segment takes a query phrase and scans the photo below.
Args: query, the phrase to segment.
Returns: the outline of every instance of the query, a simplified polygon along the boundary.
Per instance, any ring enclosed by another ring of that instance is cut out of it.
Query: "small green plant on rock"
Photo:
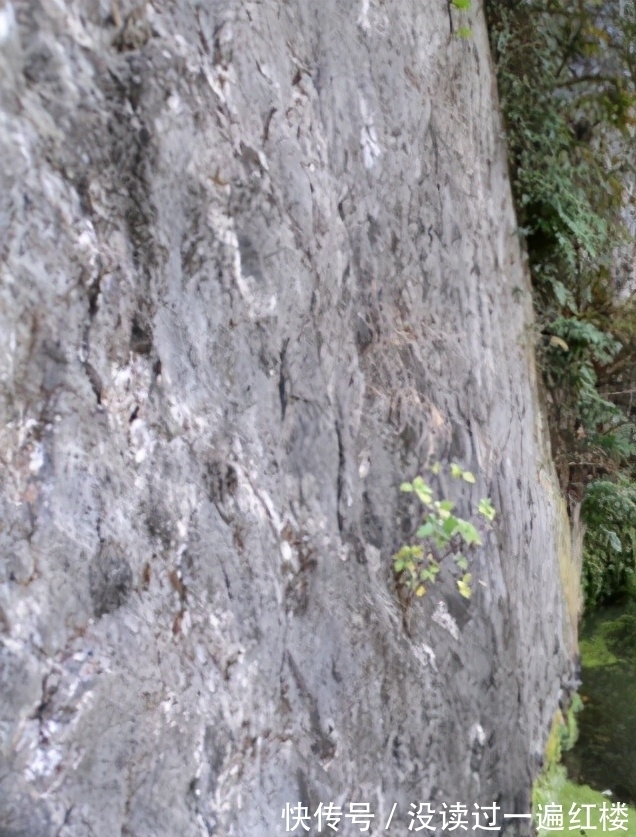
[[[455,503],[447,499],[439,500],[435,498],[433,490],[419,475],[411,482],[404,482],[400,488],[403,492],[415,494],[426,510],[423,519],[415,535],[423,543],[403,546],[393,557],[393,568],[398,584],[409,592],[410,596],[421,597],[426,593],[426,585],[434,582],[440,570],[440,562],[451,554],[461,575],[456,581],[459,593],[467,599],[472,595],[472,575],[468,570],[468,560],[465,553],[475,546],[482,545],[481,535],[475,524],[454,514]],[[478,513],[488,524],[493,521],[496,513],[489,499],[482,499],[478,506]],[[451,477],[475,484],[475,476],[454,463],[450,467]],[[441,471],[441,465],[437,463],[430,469],[435,475]]]

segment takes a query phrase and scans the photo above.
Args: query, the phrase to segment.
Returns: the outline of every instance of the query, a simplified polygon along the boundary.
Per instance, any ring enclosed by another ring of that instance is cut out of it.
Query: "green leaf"
[[[457,580],[457,586],[460,593],[464,598],[469,599],[472,594],[472,590],[470,586],[470,582],[472,581],[472,575],[469,573],[465,573],[461,579]]]
[[[446,519],[444,521],[442,528],[443,533],[450,538],[459,528],[459,519],[451,515]]]
[[[468,39],[472,37],[472,28],[463,26],[458,28],[457,33],[457,37],[463,39]]]
[[[457,565],[462,571],[466,571],[468,567],[468,561],[465,556],[460,553],[455,556],[455,561]]]
[[[562,308],[567,307],[571,312],[576,313],[576,306],[574,298],[571,292],[560,280],[554,279],[548,279],[553,291],[553,292],[559,304]],[[568,351],[567,344],[565,346],[565,350]]]
[[[437,504],[441,510],[451,512],[455,505],[454,501],[447,500],[443,500]]]
[[[404,568],[405,564],[404,560],[400,559],[396,559],[394,562],[394,571],[397,573],[401,573]]]
[[[431,522],[428,522],[423,525],[419,527],[416,533],[416,537],[421,538],[426,538],[430,537],[434,534],[435,528]]]
[[[468,483],[473,484],[476,482],[474,475],[469,471],[463,471],[462,473],[462,477],[464,481]]]
[[[450,468],[451,476],[454,478],[461,478],[463,473],[463,469],[455,463],[451,463]]]
[[[466,11],[470,9],[471,5],[471,0],[452,0],[452,3],[455,8],[459,10]]]
[[[474,525],[464,520],[458,520],[457,530],[466,544],[470,546],[471,544],[480,545],[483,543]]]
[[[489,521],[492,522],[496,514],[495,510],[491,503],[490,499],[482,499],[479,503],[478,508],[478,512],[483,516]]]
[[[430,468],[431,473],[438,476],[441,470],[441,463],[439,462],[435,462]]]
[[[433,491],[424,481],[421,477],[416,477],[412,482],[413,489],[422,503],[427,506],[431,504],[433,500]]]
[[[413,492],[413,485],[409,482],[405,482],[400,485],[400,491],[407,493],[409,493]]]

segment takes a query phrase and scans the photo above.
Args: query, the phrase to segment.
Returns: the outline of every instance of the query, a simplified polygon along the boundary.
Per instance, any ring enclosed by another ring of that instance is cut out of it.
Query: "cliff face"
[[[484,21],[478,15],[470,40],[452,37],[447,2],[300,0],[151,4],[136,8],[104,2],[6,2],[0,13],[0,310],[2,503],[0,585],[0,836],[5,837],[181,837],[282,834],[284,804],[370,803],[377,833],[403,834],[411,802],[500,804],[504,812],[525,813],[552,714],[570,671],[576,594],[567,610],[562,581],[571,569],[569,537],[537,406],[528,280],[518,244]],[[458,462],[475,473],[477,485],[433,477],[438,496],[454,497],[465,517],[487,495],[499,512],[493,532],[472,560],[474,596],[462,600],[446,566],[437,584],[402,617],[389,560],[417,523],[416,508],[398,487],[434,461]],[[343,819],[339,834],[359,834],[359,826]],[[389,831],[383,830],[394,802],[398,805]]]

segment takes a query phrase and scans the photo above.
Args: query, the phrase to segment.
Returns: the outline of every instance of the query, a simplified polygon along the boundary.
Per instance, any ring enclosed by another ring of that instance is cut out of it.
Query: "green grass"
[[[611,821],[601,822],[602,808],[608,811],[620,799],[635,801],[636,780],[636,615],[633,605],[626,608],[616,606],[597,611],[586,618],[579,638],[583,669],[583,681],[579,703],[585,708],[576,716],[574,702],[566,717],[556,712],[545,751],[543,771],[536,781],[533,790],[533,808],[535,815],[548,804],[560,806],[563,814],[563,831],[570,834],[583,835],[610,833]],[[613,833],[636,836],[636,808],[627,806],[628,818],[625,829],[612,829]],[[570,812],[579,810],[578,824],[571,830]],[[546,837],[553,832],[539,827],[539,837]],[[585,828],[588,815],[584,805],[591,805],[589,827]],[[606,789],[614,791],[616,795],[606,796],[600,792]],[[592,783],[594,789],[587,784],[576,784],[572,779]]]
[[[580,637],[579,647],[582,660],[586,669],[594,669],[617,664],[619,661],[618,657],[608,648],[606,631],[604,629],[606,623],[603,620],[607,617],[603,616],[593,616],[588,620],[589,630]],[[592,623],[598,623],[593,626]]]
[[[597,833],[612,833],[626,837],[636,837],[636,809],[630,806],[627,807],[628,817],[625,830],[621,829],[610,832],[611,822],[606,822],[604,830],[599,817],[604,804],[609,811],[614,801],[611,797],[607,797],[586,785],[578,785],[568,780],[565,768],[559,765],[552,767],[548,773],[542,775],[535,785],[533,796],[535,815],[535,823],[539,804],[544,808],[548,804],[560,805],[563,812],[563,832],[570,834],[586,834],[585,828],[587,812],[583,805],[594,805],[590,812],[590,828],[587,832],[588,837],[595,827]],[[579,819],[580,827],[570,831],[571,820],[568,812],[579,809]],[[545,837],[556,832],[540,828],[537,833],[541,837]]]
[[[597,611],[586,618],[581,632],[580,645],[583,671],[580,695],[585,708],[577,719],[580,733],[578,744],[574,749],[564,754],[564,762],[572,779],[586,782],[598,790],[612,789],[620,798],[636,802],[636,616],[633,606],[615,606]]]

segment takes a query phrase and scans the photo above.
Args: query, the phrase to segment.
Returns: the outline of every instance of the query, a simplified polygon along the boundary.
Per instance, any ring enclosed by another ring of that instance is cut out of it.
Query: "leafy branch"
[[[467,599],[471,597],[472,591],[471,587],[472,575],[468,570],[468,559],[465,553],[482,544],[482,537],[475,524],[454,514],[455,503],[449,499],[436,500],[433,489],[418,475],[412,482],[405,482],[399,487],[402,492],[415,494],[425,510],[423,518],[414,536],[423,543],[403,546],[393,557],[393,569],[399,584],[407,590],[411,596],[420,597],[426,593],[426,585],[435,581],[440,569],[440,562],[451,554],[461,576],[455,580],[460,594]],[[489,524],[493,522],[496,512],[489,499],[481,499],[478,505],[478,514]],[[453,462],[450,466],[451,477],[472,484],[476,483],[474,475]],[[441,466],[438,462],[431,470],[435,474],[439,474]]]

